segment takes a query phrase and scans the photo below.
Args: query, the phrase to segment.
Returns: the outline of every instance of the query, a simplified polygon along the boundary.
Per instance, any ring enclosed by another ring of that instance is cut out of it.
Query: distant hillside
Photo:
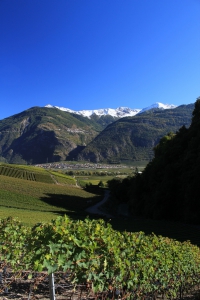
[[[99,116],[93,113],[90,118],[77,114],[71,113],[52,107],[33,107],[27,110],[0,121],[0,161],[4,162],[22,164],[33,164],[71,160],[85,160],[93,162],[109,162],[113,163],[121,161],[132,160],[144,160],[149,161],[153,156],[153,148],[159,141],[161,137],[170,131],[175,132],[184,124],[189,127],[191,120],[191,116],[194,104],[189,105],[183,105],[172,109],[154,108],[131,117],[119,118],[109,115],[110,114]]]
[[[78,160],[89,160],[93,162],[100,162],[104,161],[109,162],[116,162],[128,160],[145,160],[150,161],[153,157],[153,149],[158,143],[162,136],[170,132],[175,132],[184,124],[187,128],[191,122],[192,112],[194,108],[194,104],[182,105],[176,108],[164,110],[153,109],[137,115],[120,119],[114,122],[108,126],[93,140],[79,153]]]
[[[2,161],[6,161],[10,163],[26,163],[33,164],[64,160],[70,157],[71,152],[75,152],[87,144],[104,128],[99,124],[87,118],[80,116],[75,116],[69,113],[54,108],[52,109],[36,107],[33,107],[23,112],[2,120],[0,122],[0,156]]]

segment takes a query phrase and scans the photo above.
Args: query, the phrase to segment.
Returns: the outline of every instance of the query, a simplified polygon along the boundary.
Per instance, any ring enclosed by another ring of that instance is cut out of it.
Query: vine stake
[[[54,273],[50,273],[49,276],[49,286],[50,296],[50,300],[56,300],[55,293],[54,277]]]

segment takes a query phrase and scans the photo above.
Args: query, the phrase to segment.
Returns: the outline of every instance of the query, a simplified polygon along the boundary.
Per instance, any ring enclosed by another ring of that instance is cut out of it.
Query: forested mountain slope
[[[93,140],[79,153],[78,158],[80,160],[89,160],[95,162],[107,161],[107,162],[131,160],[145,160],[150,161],[153,157],[153,149],[158,143],[162,136],[170,132],[175,132],[184,124],[187,128],[191,123],[192,112],[194,108],[194,104],[182,105],[176,108],[164,110],[154,109],[132,117],[128,117],[120,119],[106,127],[97,137]]]

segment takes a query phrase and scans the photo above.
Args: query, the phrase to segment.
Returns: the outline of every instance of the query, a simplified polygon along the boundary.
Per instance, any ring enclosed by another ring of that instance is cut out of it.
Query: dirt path
[[[103,200],[102,200],[96,204],[86,209],[86,212],[94,214],[97,214],[105,216],[109,218],[113,217],[113,215],[107,213],[100,210],[100,207],[108,200],[109,196],[109,191],[106,191],[104,196]]]
[[[58,183],[54,176],[51,174],[51,177],[55,184],[59,184]]]

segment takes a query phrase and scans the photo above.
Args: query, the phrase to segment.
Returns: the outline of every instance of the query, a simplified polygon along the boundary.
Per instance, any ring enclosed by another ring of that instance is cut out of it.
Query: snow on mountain
[[[177,107],[178,106],[176,106],[172,104],[165,104],[158,102],[157,102],[153,104],[152,105],[142,109],[139,113],[141,113],[145,111],[147,111],[151,109],[157,109],[155,108],[160,109],[173,109]]]
[[[157,102],[156,103],[151,105],[151,106],[141,109],[133,109],[126,107],[119,107],[115,109],[109,108],[101,109],[89,110],[85,110],[75,111],[68,108],[61,107],[57,106],[53,106],[49,104],[44,107],[53,108],[55,108],[71,113],[82,115],[82,116],[90,118],[93,114],[100,116],[109,115],[113,117],[117,117],[119,118],[131,116],[135,116],[136,114],[141,113],[148,110],[157,108],[162,109],[172,109],[176,107],[175,105],[161,104],[163,103]]]
[[[44,107],[51,108],[56,108],[61,110],[64,111],[71,113],[77,113],[77,112],[67,108],[55,106],[53,106],[49,104]]]

